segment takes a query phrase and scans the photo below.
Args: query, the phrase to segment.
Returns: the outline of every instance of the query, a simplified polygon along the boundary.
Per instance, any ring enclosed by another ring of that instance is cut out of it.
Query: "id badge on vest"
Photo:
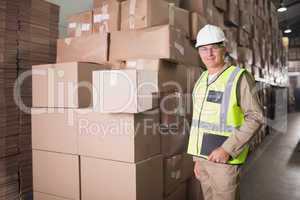
[[[221,104],[222,103],[223,93],[224,92],[218,91],[210,90],[207,97],[207,102],[209,102]]]

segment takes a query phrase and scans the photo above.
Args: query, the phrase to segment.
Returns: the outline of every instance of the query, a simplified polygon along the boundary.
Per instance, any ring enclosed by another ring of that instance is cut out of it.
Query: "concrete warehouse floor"
[[[266,137],[255,153],[252,154],[243,170],[243,174],[241,188],[241,200],[300,200],[300,113],[293,113],[288,115],[288,124],[287,132],[283,133],[272,133]]]

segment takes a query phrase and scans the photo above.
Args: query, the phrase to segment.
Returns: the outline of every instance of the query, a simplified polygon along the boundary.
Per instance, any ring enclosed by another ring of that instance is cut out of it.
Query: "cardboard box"
[[[238,3],[240,12],[241,11],[247,11],[252,17],[254,14],[254,10],[255,0],[239,0]]]
[[[37,150],[51,151],[55,152],[73,154],[78,154],[78,146],[77,125],[74,121],[73,115],[76,111],[72,109],[57,109],[49,110],[36,108],[32,108],[32,116],[31,114],[32,120],[32,149]],[[55,126],[52,125],[55,124]]]
[[[97,200],[101,199],[118,200],[122,199],[139,200],[162,200],[163,194],[163,177],[162,173],[163,167],[161,156],[156,156],[145,160],[144,160],[135,164],[98,159],[86,157],[81,157],[81,178],[82,200]]]
[[[254,22],[253,21],[251,18],[252,17],[249,13],[244,11],[240,11],[240,25],[248,34],[252,34],[253,30],[252,32]]]
[[[214,0],[214,6],[220,10],[224,12],[227,10],[227,1],[221,0]]]
[[[44,111],[45,113],[39,115],[35,114],[32,115],[32,119],[33,128],[32,137],[33,149],[61,152],[71,154],[76,154],[101,158],[126,162],[137,162],[160,153],[160,136],[158,132],[159,120],[159,109],[143,113],[135,114],[103,114],[96,112],[91,109],[58,109],[52,110],[40,109],[32,109],[32,112],[40,112]],[[119,146],[118,149],[114,147]],[[42,127],[44,131],[41,131]]]
[[[202,71],[200,67],[189,66],[173,63],[166,60],[158,59],[138,59],[136,60],[128,60],[124,62],[120,68],[126,69],[148,70],[157,72],[158,76],[158,86],[159,92],[177,91],[181,91],[183,93],[191,93],[193,88],[196,81],[199,77]]]
[[[140,30],[133,31],[111,32],[111,50],[110,61],[119,61],[133,59],[168,59],[176,62],[183,63],[194,66],[200,66],[200,59],[197,51],[190,43],[181,31],[172,27],[167,25]]]
[[[189,128],[190,126],[188,120],[185,118],[179,119],[179,123],[178,128],[169,128],[165,129],[165,128],[160,129],[161,139],[161,154],[167,157],[186,152],[188,143],[189,132]]]
[[[254,67],[254,68],[253,72],[254,71],[253,75],[256,81],[257,80],[261,80],[263,77],[262,72],[262,68],[256,67]]]
[[[175,28],[181,30],[188,38],[190,35],[190,30],[189,15],[189,11],[186,10],[175,6],[174,5],[170,5],[169,8],[169,24]]]
[[[253,32],[253,36],[256,41],[259,41],[261,37],[262,33],[261,32],[263,29],[263,21],[262,19],[258,17],[254,17],[254,25]]]
[[[168,196],[172,193],[173,193],[178,189],[181,184],[181,183],[186,181],[193,176],[193,173],[194,163],[191,156],[186,154],[179,154],[181,155],[176,155],[169,158],[165,158],[164,161],[164,196]]]
[[[42,151],[33,150],[33,188],[34,192],[44,193],[47,194],[67,199],[80,200],[80,186],[79,179],[80,181],[79,173],[80,175],[79,166],[79,156],[74,155],[64,154]]]
[[[227,12],[225,12],[224,19],[224,21],[225,25],[230,26],[234,26],[238,27],[239,25],[239,8],[237,3],[235,3],[235,0],[229,0],[227,4],[228,8],[227,7]]]
[[[166,1],[170,4],[175,5],[177,7],[181,6],[180,5],[181,0],[164,0]]]
[[[206,6],[207,8],[206,4],[208,0],[185,0],[181,1],[181,6],[179,7],[183,7],[182,8],[190,11],[191,12],[196,12],[201,15],[204,16],[206,16]]]
[[[208,22],[206,18],[204,16],[200,15],[196,12],[191,12],[190,15],[190,24],[191,22],[190,29],[190,36],[191,40],[195,41],[197,39],[197,35],[200,29],[202,29],[207,23],[208,25]]]
[[[57,62],[86,62],[103,63],[107,63],[109,54],[108,51],[108,34],[104,33],[100,33],[98,34],[93,34],[88,36],[84,36],[71,38],[66,38],[57,40]]]
[[[103,4],[108,3],[110,2],[108,1],[116,1],[121,2],[126,0],[93,0],[93,8],[98,8],[102,6]]]
[[[194,177],[190,179],[187,183],[187,190],[188,198],[186,199],[191,200],[204,200],[204,198],[202,194],[202,191],[200,181],[198,180]]]
[[[262,65],[261,55],[261,51],[259,47],[260,47],[258,43],[259,42],[257,42],[253,40],[252,45],[253,45],[254,61],[254,65],[257,67],[261,67]]]
[[[241,62],[245,63],[246,65],[250,65],[250,67],[253,63],[253,52],[250,48],[244,47],[238,47],[238,51],[237,49],[238,55],[238,61]]]
[[[119,1],[117,0],[102,0],[100,3],[99,7],[94,8],[93,11],[93,33],[107,33],[112,31],[116,31],[120,30],[121,22],[121,5]]]
[[[87,11],[85,12],[79,13],[68,17],[67,19],[68,25],[67,31],[68,37],[78,37],[84,35],[90,35],[93,31],[93,15],[92,11]]]
[[[191,122],[192,108],[192,95],[190,94],[183,94],[179,92],[165,92],[160,94],[160,99],[161,121],[161,125],[167,126],[165,127],[168,128],[179,128],[179,126],[183,124],[182,120],[188,120],[188,124],[189,123]]]
[[[296,48],[290,48],[288,53],[289,59],[290,60],[297,60],[298,56],[298,49]]]
[[[96,70],[107,69],[107,67],[102,65],[90,63],[72,62],[74,63],[61,63],[55,64],[39,65],[33,66],[32,84],[33,100],[33,107],[49,107],[72,108],[78,108],[87,107],[92,105],[92,72]]]
[[[214,6],[213,1],[208,1],[206,4],[206,17],[208,21],[208,23],[213,24],[222,28],[224,27],[224,14]]]
[[[137,0],[139,1],[133,0],[128,0],[121,3],[121,11],[122,9],[121,16],[121,30],[137,29],[150,27],[158,25],[161,25],[168,24],[169,20],[169,16],[168,12],[169,6],[168,2],[161,0],[160,1],[154,0]]]
[[[0,158],[4,158],[6,157],[15,155],[19,153],[19,148],[18,135],[14,136],[4,137],[0,138]]]
[[[78,150],[80,155],[120,161],[134,163],[158,154],[160,153],[160,136],[158,132],[159,118],[159,110],[157,109],[148,112],[136,114],[102,114],[88,110],[79,110],[82,112],[86,112],[88,113],[78,115],[76,121],[76,125],[78,128]]]
[[[240,27],[239,26],[238,33],[239,34],[238,37],[239,35],[238,39],[238,43],[240,46],[249,47],[250,47],[250,37],[248,33],[243,29]]]
[[[234,59],[238,59],[237,49],[238,47],[237,41],[238,39],[238,29],[234,27],[232,27],[224,29],[225,34],[227,41],[225,42],[226,44],[227,49],[230,54],[230,56],[234,58]]]
[[[130,69],[126,69],[122,70],[105,70],[97,71],[93,72],[93,108],[98,111],[104,113],[136,113],[145,111],[156,107],[158,103],[155,103],[155,95],[158,91],[158,76],[157,72],[153,71]]]
[[[186,183],[181,183],[179,186],[179,188],[167,197],[163,199],[168,200],[185,200],[187,196],[187,187]]]

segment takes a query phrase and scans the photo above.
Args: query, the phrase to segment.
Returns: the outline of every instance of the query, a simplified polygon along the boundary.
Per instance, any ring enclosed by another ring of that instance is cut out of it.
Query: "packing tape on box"
[[[175,22],[175,8],[174,4],[169,4],[169,24],[173,26],[174,26]]]
[[[82,31],[86,32],[91,30],[91,24],[89,23],[85,23],[81,24],[81,31]]]
[[[103,4],[101,7],[101,14],[94,15],[94,23],[100,23],[99,29],[99,33],[105,33],[109,32],[109,29],[108,22],[110,18],[110,14],[109,16],[108,11],[109,7],[108,4]]]
[[[127,61],[126,63],[126,67],[129,68],[131,68],[136,69],[138,65],[137,61]]]
[[[100,10],[101,14],[98,14],[94,15],[94,23],[98,23],[99,22],[101,23],[102,21],[109,20],[110,17],[109,12],[109,5],[106,3],[105,3],[101,6]]]
[[[109,31],[108,21],[105,21],[102,23],[101,24],[99,27],[99,33],[108,33]]]
[[[183,46],[175,41],[174,43],[174,47],[179,51],[181,55],[184,55],[185,50],[184,52],[184,46]]]
[[[177,170],[172,172],[171,173],[171,178],[176,179],[177,180],[181,178],[181,170]]]
[[[126,63],[126,67],[129,68],[138,69],[143,70],[144,68],[144,61],[141,59],[137,59],[139,60],[131,61],[127,61]]]
[[[64,41],[67,45],[70,45],[72,41],[72,38],[65,38]]]
[[[135,16],[136,4],[136,0],[129,0],[129,20],[128,18],[129,22],[129,29],[134,29],[135,27]]]
[[[77,25],[75,32],[75,37],[80,37],[82,33],[81,26],[82,25],[78,26]]]
[[[104,21],[108,21],[110,19],[110,15],[108,14],[97,14],[95,15],[94,16],[94,23],[102,23]]]

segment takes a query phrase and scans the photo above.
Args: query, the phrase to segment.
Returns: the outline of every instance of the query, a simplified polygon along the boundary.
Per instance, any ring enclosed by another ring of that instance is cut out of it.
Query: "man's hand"
[[[208,160],[213,162],[220,163],[224,163],[224,164],[229,160],[230,156],[222,147],[220,147],[215,150],[209,155]]]
[[[194,173],[196,178],[199,179],[200,175],[200,167],[201,167],[199,162],[197,161],[196,160],[194,167]]]

